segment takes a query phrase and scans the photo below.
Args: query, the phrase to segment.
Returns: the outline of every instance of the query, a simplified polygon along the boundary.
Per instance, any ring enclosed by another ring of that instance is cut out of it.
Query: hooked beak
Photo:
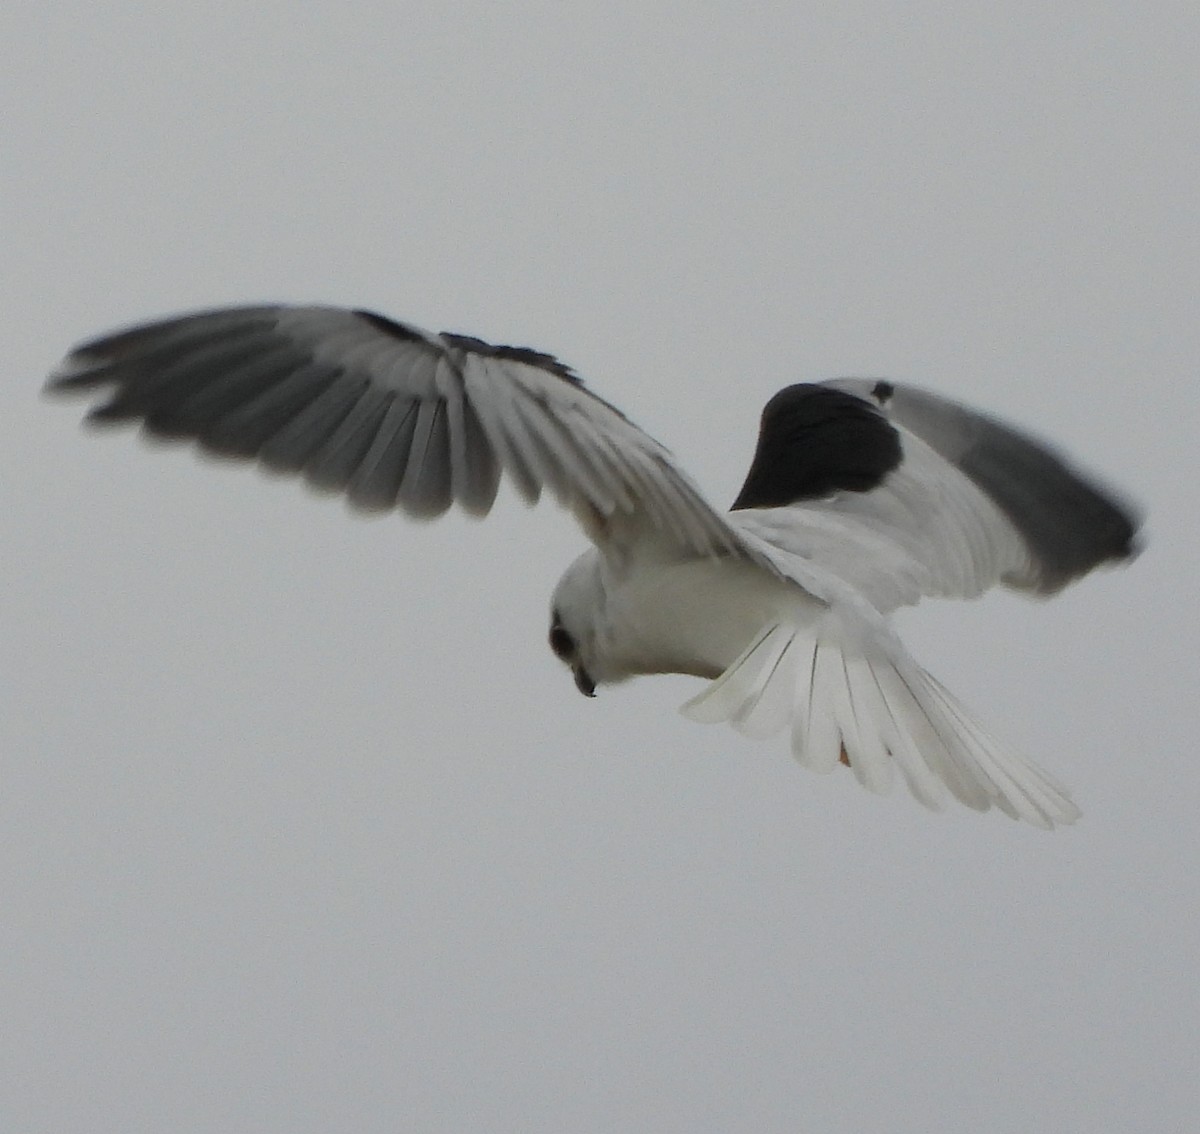
[[[575,683],[579,691],[584,695],[591,698],[595,696],[595,683],[587,672],[580,666],[574,666],[573,671]]]

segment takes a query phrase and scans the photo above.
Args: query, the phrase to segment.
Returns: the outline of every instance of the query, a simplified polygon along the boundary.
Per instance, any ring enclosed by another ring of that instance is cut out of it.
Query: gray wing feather
[[[407,442],[407,461],[395,497],[404,511],[410,515],[435,517],[444,513],[453,501],[448,422],[445,402],[440,399],[419,402]]]
[[[389,509],[395,506],[401,486],[405,480],[411,457],[415,458],[414,441],[420,411],[426,403],[392,397],[386,401],[384,412],[365,451],[355,465],[346,484],[347,495],[352,504],[367,511]]]
[[[453,399],[448,402],[450,429],[452,488],[454,497],[468,513],[478,516],[485,515],[490,509],[497,495],[501,472],[499,459],[487,440],[487,436],[475,407],[466,399]]]
[[[369,380],[366,376],[345,374],[326,364],[309,363],[310,368],[327,372],[330,380],[300,413],[264,443],[258,452],[258,458],[268,466],[282,472],[298,472],[307,468],[321,448],[349,415],[369,385]]]

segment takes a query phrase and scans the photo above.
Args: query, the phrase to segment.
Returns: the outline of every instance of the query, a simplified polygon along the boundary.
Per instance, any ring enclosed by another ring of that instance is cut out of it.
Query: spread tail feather
[[[688,718],[703,723],[729,722],[743,734],[760,738],[777,734],[791,721],[792,750],[798,762],[821,773],[834,770],[843,754],[860,783],[879,794],[889,790],[897,768],[912,794],[927,807],[940,811],[947,790],[964,805],[983,811],[994,805],[1010,816],[1047,829],[1074,821],[1080,814],[1062,785],[1020,756],[1001,746],[977,723],[966,708],[936,680],[907,657],[868,656],[857,650],[844,649],[836,634],[822,633],[818,628],[781,624],[768,627],[723,673],[680,709]]]

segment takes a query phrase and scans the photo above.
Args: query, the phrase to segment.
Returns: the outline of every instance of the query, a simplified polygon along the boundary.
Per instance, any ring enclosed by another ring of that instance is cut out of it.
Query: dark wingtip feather
[[[75,350],[68,355],[49,374],[42,388],[42,393],[51,396],[71,395],[88,391],[108,381],[105,374],[104,359],[93,354]]]
[[[1143,518],[1140,510],[1092,477],[1078,470],[1054,449],[992,419],[980,418],[976,426],[974,443],[960,456],[959,465],[1006,513],[1029,546],[1038,565],[1037,590],[1052,594],[1102,564],[1132,561],[1143,549],[1139,534]]]

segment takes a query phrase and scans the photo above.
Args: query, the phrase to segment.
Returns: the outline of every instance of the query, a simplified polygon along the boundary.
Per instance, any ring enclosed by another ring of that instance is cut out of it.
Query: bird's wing
[[[417,518],[437,517],[455,503],[476,516],[491,510],[503,471],[519,494],[532,504],[544,487],[575,514],[591,539],[610,548],[652,536],[677,555],[710,555],[739,550],[728,521],[713,510],[663,447],[582,384],[569,368],[548,355],[530,349],[491,345],[466,335],[432,333],[368,312],[331,307],[274,305],[232,308],[189,314],[132,328],[78,345],[50,378],[49,390],[86,392],[110,386],[109,398],[91,410],[89,420],[99,422],[139,421],[153,435],[195,440],[212,453],[257,460],[273,469],[301,474],[314,487],[341,492],[364,510],[398,509]]]
[[[928,595],[974,597],[997,583],[1042,594],[1053,593],[1101,563],[1132,557],[1139,520],[1134,510],[1070,465],[1052,449],[1008,425],[949,400],[909,387],[869,379],[841,379],[826,383],[788,387],[767,404],[754,463],[735,506],[734,523],[752,542],[755,537],[825,568],[886,611]]]

